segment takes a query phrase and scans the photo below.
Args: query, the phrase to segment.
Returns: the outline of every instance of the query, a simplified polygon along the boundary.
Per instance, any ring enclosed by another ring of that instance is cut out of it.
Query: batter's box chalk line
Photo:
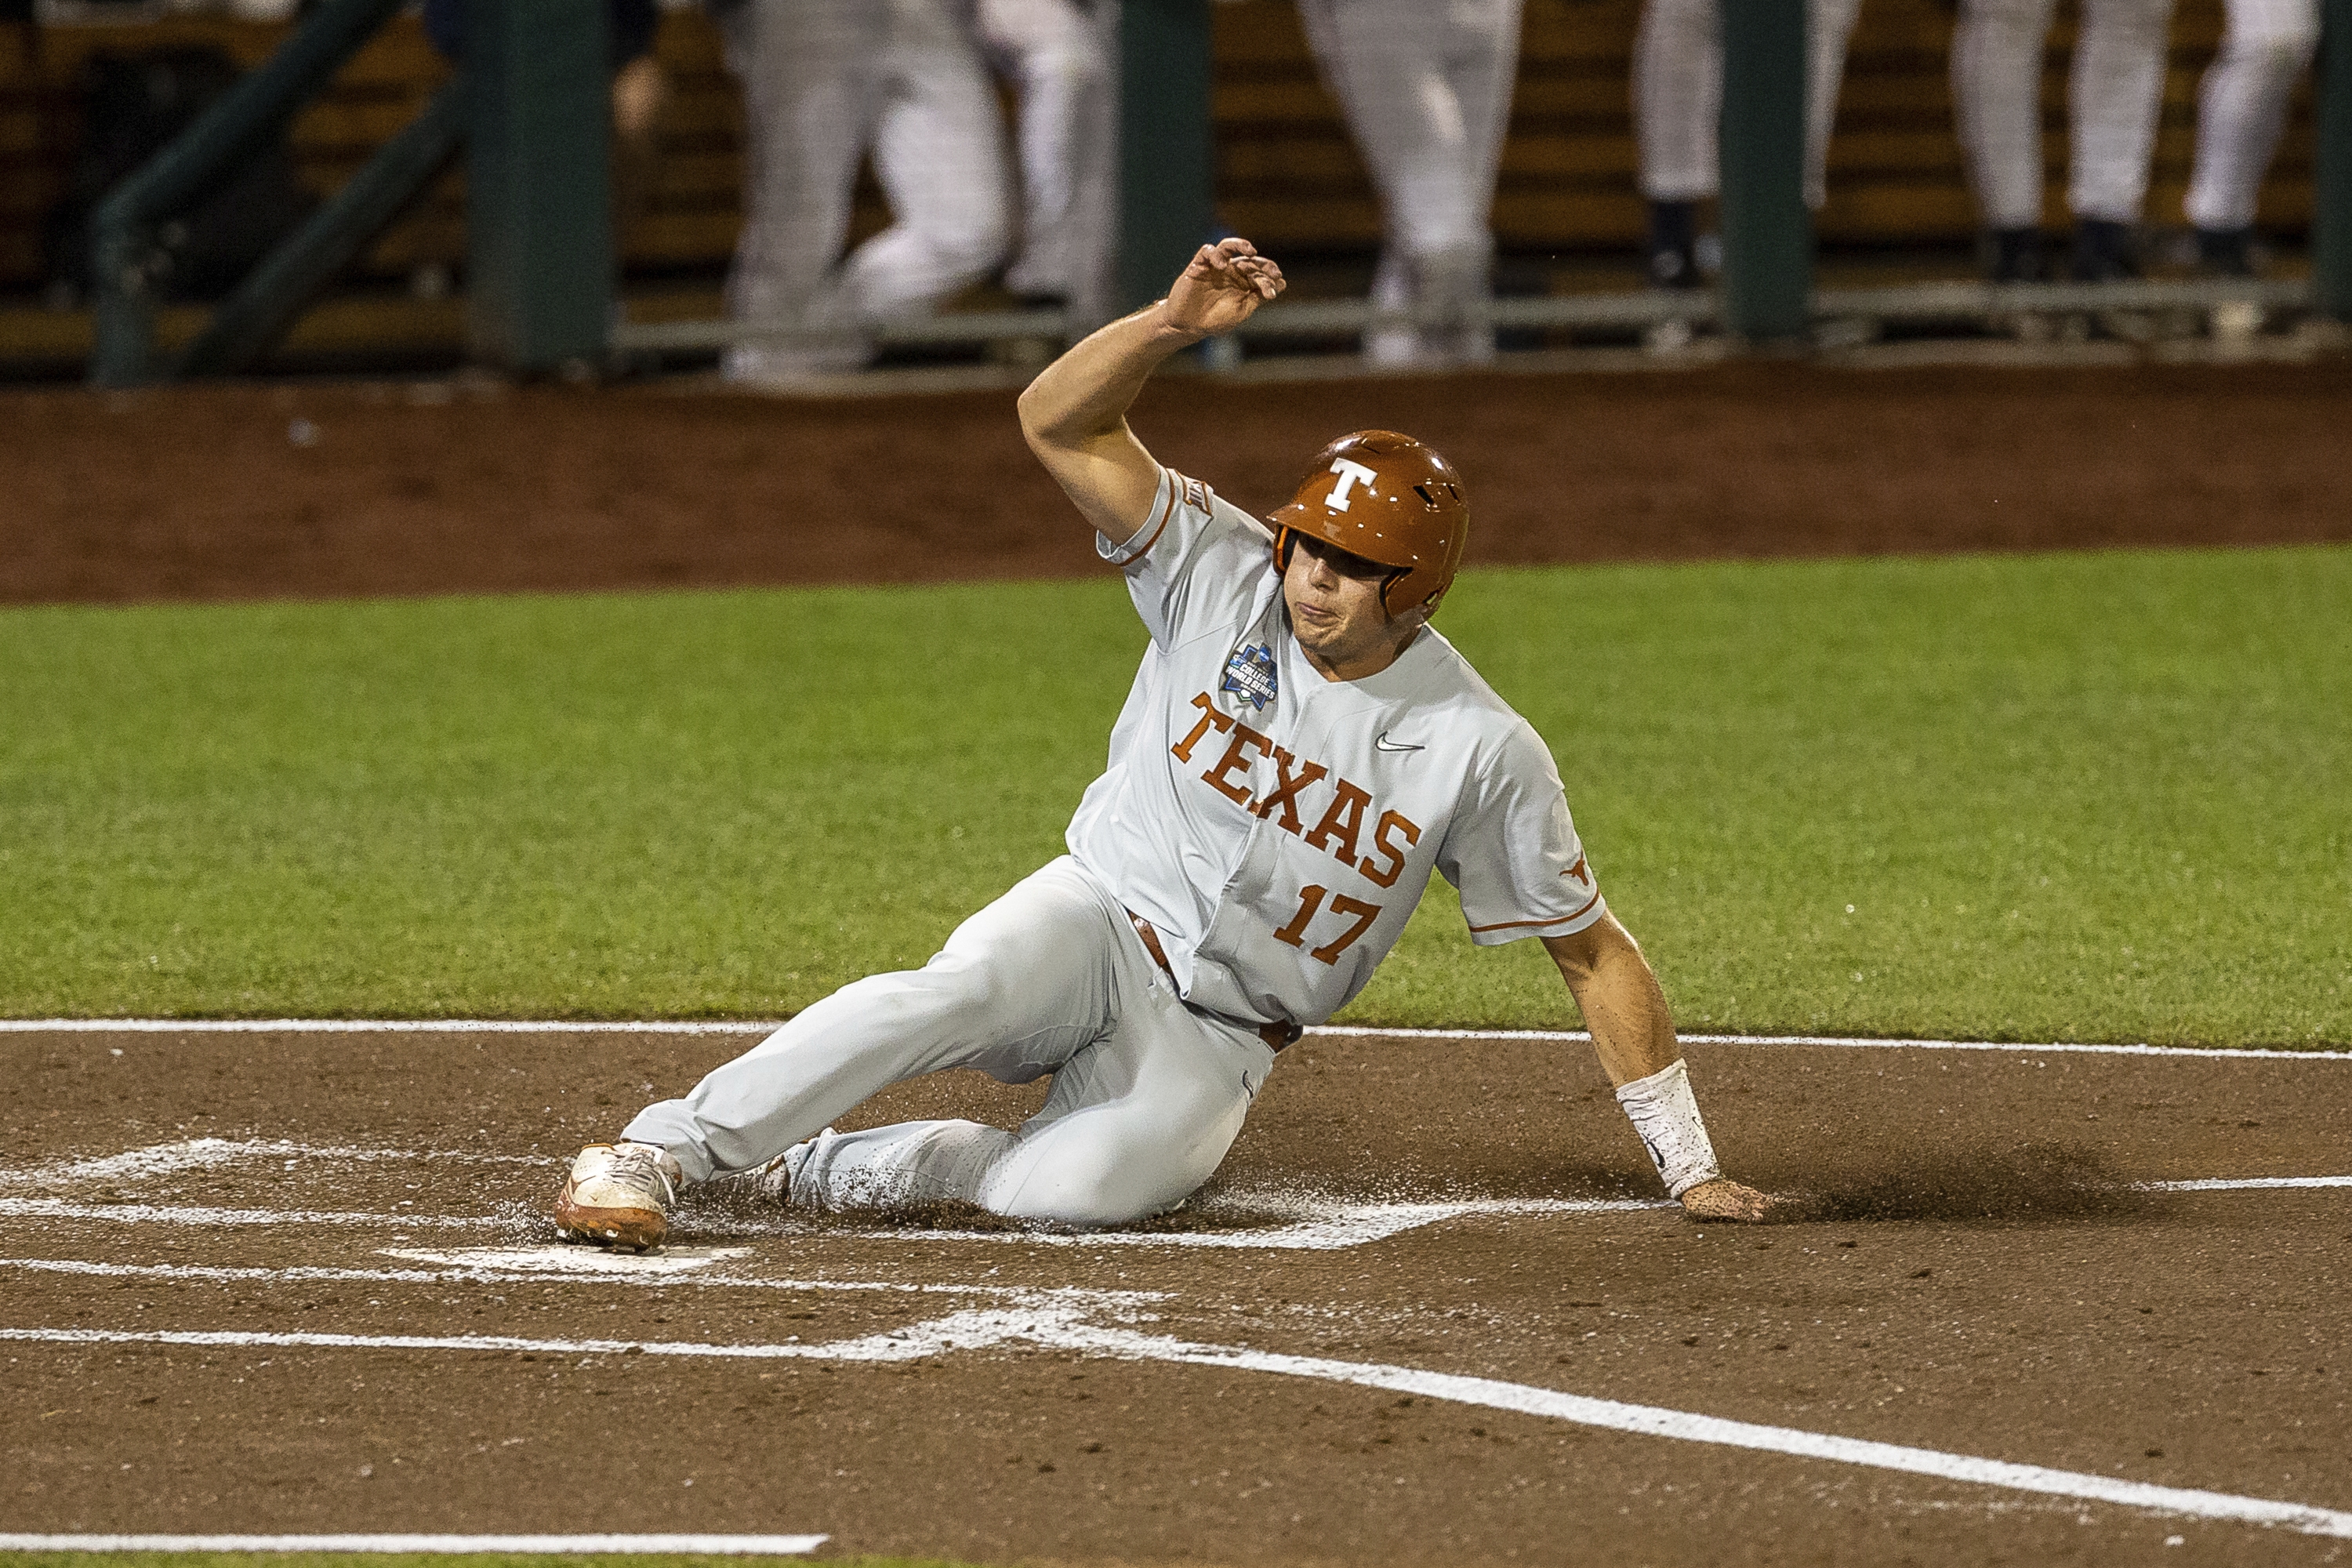
[[[1558,1421],[1591,1428],[1916,1476],[1948,1482],[2116,1506],[2162,1516],[2250,1524],[2324,1537],[2352,1540],[2352,1512],[2216,1491],[2181,1488],[1581,1395],[1539,1386],[1410,1368],[1201,1343],[1097,1322],[1084,1307],[1055,1305],[970,1309],[883,1333],[816,1344],[526,1339],[504,1336],[420,1336],[298,1332],[0,1329],[0,1341],[78,1345],[150,1343],[195,1347],[527,1353],[583,1358],[618,1354],[722,1360],[895,1363],[1019,1344],[1112,1360],[1213,1367],[1361,1387]]]
[[[987,1298],[1038,1307],[1126,1311],[1170,1300],[1163,1291],[950,1282],[916,1282],[751,1275],[690,1268],[671,1272],[646,1266],[660,1262],[661,1254],[636,1255],[552,1243],[542,1248],[457,1249],[445,1252],[385,1248],[383,1256],[438,1266],[389,1268],[307,1265],[137,1264],[89,1259],[0,1258],[0,1269],[77,1277],[248,1283],[525,1284],[557,1279],[596,1286],[699,1287],[788,1292]],[[484,1256],[509,1259],[512,1267],[486,1267],[471,1260]]]
[[[1443,1222],[1471,1218],[1615,1214],[1674,1206],[1663,1198],[1470,1199],[1424,1202],[1352,1202],[1297,1192],[1232,1191],[1213,1195],[1190,1212],[1204,1228],[1072,1232],[1036,1228],[960,1229],[832,1226],[778,1208],[772,1216],[745,1213],[740,1207],[707,1208],[690,1194],[677,1216],[681,1230],[709,1242],[748,1237],[837,1237],[923,1245],[961,1242],[1088,1248],[1120,1247],[1319,1251],[1353,1248]],[[250,1208],[137,1201],[122,1189],[197,1170],[265,1163],[289,1173],[308,1163],[425,1161],[560,1167],[555,1157],[468,1151],[310,1144],[290,1140],[206,1137],[41,1165],[7,1180],[37,1190],[104,1185],[99,1198],[47,1195],[0,1198],[0,1217],[92,1221],[114,1224],[235,1227],[291,1226],[394,1229],[402,1232],[457,1229],[541,1230],[541,1215],[512,1205],[491,1215],[444,1215],[421,1213]],[[2126,1184],[2126,1191],[2191,1193],[2352,1187],[2352,1175],[2318,1174],[2145,1182]],[[465,1267],[509,1269],[559,1268],[544,1261],[523,1264],[479,1261]],[[673,1272],[685,1265],[655,1262],[647,1268]]]
[[[830,1539],[827,1535],[599,1534],[339,1534],[295,1535],[43,1534],[0,1534],[0,1552],[309,1552],[439,1554],[505,1553],[520,1554],[628,1554],[805,1555]]]

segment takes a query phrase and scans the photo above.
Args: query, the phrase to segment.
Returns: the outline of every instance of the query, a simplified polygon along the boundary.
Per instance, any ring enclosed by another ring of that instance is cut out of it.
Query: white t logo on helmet
[[[1328,510],[1343,512],[1350,508],[1349,492],[1355,484],[1361,482],[1370,493],[1376,491],[1376,472],[1368,467],[1344,458],[1334,460],[1328,471],[1340,476],[1324,503]]]

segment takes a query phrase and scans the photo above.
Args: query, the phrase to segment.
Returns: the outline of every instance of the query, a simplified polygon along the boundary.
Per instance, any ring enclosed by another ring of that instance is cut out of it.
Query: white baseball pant
[[[2071,153],[2069,207],[2077,217],[2134,225],[2142,214],[2162,92],[2172,0],[2083,0],[2070,83]],[[2043,48],[2056,0],[1961,0],[1951,51],[1952,81],[1962,143],[1983,222],[1990,229],[2038,227],[2044,196],[2041,98]]]
[[[1639,141],[1640,183],[1643,195],[1652,201],[1687,202],[1713,197],[1719,190],[1718,154],[1722,68],[1719,0],[1645,0],[1634,47],[1633,89]],[[1807,205],[1818,210],[1825,202],[1825,163],[1850,39],[1859,16],[1862,0],[1809,0],[1807,21],[1807,113],[1804,184]]]
[[[717,12],[730,68],[743,84],[748,135],[744,221],[728,288],[730,313],[738,319],[786,321],[834,333],[824,347],[792,350],[752,344],[730,353],[729,374],[746,375],[853,367],[871,355],[858,327],[879,317],[924,310],[994,267],[1009,243],[1005,157],[998,107],[974,44],[947,0],[732,0]],[[857,163],[868,145],[895,221],[835,268],[849,225]]]
[[[2319,0],[2228,0],[2224,44],[2201,83],[2193,174],[2184,206],[2189,221],[2200,228],[2228,231],[2247,227],[2254,220],[2260,185],[2281,137],[2295,85],[2312,61],[2320,38]]]
[[[1066,856],[1043,868],[959,927],[923,969],[861,979],[811,1006],[746,1054],[708,1074],[687,1097],[646,1108],[623,1136],[668,1148],[690,1182],[759,1168],[889,1084],[947,1068],[971,1067],[1013,1084],[1055,1075],[1045,1107],[1015,1133],[966,1121],[917,1121],[822,1138],[797,1158],[789,1195],[802,1206],[857,1209],[959,1199],[1012,1217],[1086,1226],[1122,1223],[1170,1209],[1206,1181],[1226,1153],[1274,1060],[1274,1050],[1250,1027],[1188,1009],[1144,947],[1118,900]]]
[[[1088,321],[1108,318],[1116,150],[1109,42],[1100,26],[1070,0],[979,0],[976,20],[980,39],[1000,68],[1017,84],[1019,98],[1016,142],[1022,183],[1021,246],[1004,280],[1016,292],[1062,296]]]
[[[1297,0],[1309,45],[1349,120],[1381,201],[1384,244],[1373,284],[1372,301],[1381,309],[1458,311],[1489,295],[1494,243],[1489,218],[1517,68],[1521,0]],[[1399,363],[1423,357],[1482,360],[1493,355],[1492,331],[1444,323],[1417,331],[1391,327],[1366,334],[1365,351],[1376,363]]]

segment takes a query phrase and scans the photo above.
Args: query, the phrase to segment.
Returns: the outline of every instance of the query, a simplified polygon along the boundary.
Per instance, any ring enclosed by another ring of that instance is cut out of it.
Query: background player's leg
[[[2041,90],[2043,46],[2055,0],[1961,0],[1951,51],[1951,73],[1958,127],[1982,224],[1993,237],[1993,275],[1999,281],[2039,275],[2039,235],[2043,198]]]
[[[891,37],[886,50],[887,100],[875,136],[874,163],[896,219],[892,226],[858,247],[844,268],[843,292],[852,310],[864,319],[926,310],[987,273],[1002,260],[1010,240],[1009,193],[1003,123],[993,89],[971,35],[945,0],[892,0]]]
[[[838,258],[847,231],[856,165],[872,120],[875,76],[887,24],[884,0],[735,0],[713,10],[721,28],[729,68],[742,85],[747,132],[744,220],[727,286],[729,314],[738,320],[807,323]],[[723,369],[730,378],[755,379],[852,365],[860,356],[855,348],[832,353],[751,344],[730,350]]]
[[[1643,195],[1651,201],[1692,202],[1713,196],[1717,189],[1717,134],[1721,86],[1721,55],[1718,8],[1714,0],[1648,0],[1642,12],[1634,47],[1632,80],[1638,139],[1639,181]]]
[[[1491,177],[1479,177],[1479,158],[1462,97],[1444,63],[1451,57],[1517,49],[1517,6],[1499,0],[1476,0],[1464,24],[1425,0],[1301,0],[1300,15],[1319,65],[1341,104],[1381,199],[1385,245],[1374,288],[1375,302],[1391,306],[1446,303],[1486,289],[1491,259]],[[1423,334],[1402,326],[1367,332],[1364,352],[1377,363],[1408,363],[1423,356]]]
[[[1641,16],[1634,48],[1632,82],[1638,142],[1639,183],[1649,209],[1645,268],[1651,284],[1664,288],[1696,289],[1700,283],[1696,258],[1697,204],[1717,193],[1717,134],[1721,93],[1719,11],[1715,0],[1647,0]]]
[[[1861,0],[1811,0],[1808,19],[1808,113],[1805,174],[1807,205],[1817,212],[1826,201],[1825,156],[1833,128],[1850,37],[1859,17]]]
[[[1070,0],[981,0],[977,15],[981,38],[1019,83],[1017,145],[1022,181],[1022,231],[1019,253],[1006,273],[1006,286],[1016,292],[1063,297],[1091,320],[1105,310],[1112,193],[1111,64],[1098,26]]]
[[[2163,88],[2171,0],[2084,0],[2071,79],[2072,151],[2069,205],[2076,219],[2074,274],[2079,280],[2096,281],[2137,275],[2131,235],[2142,215]]]
[[[627,1126],[625,1139],[667,1147],[690,1182],[756,1168],[890,1084],[946,1067],[974,1066],[1007,1082],[1033,1081],[1102,1035],[1112,1018],[1115,966],[1122,946],[1141,949],[1118,906],[1066,858],[1031,876],[959,927],[938,955],[920,970],[868,977],[809,1007],[747,1053],[710,1072],[686,1097],[648,1107]]]
[[[1273,1060],[1273,1052],[1250,1031],[1189,1012],[1139,948],[1118,954],[1115,1021],[1103,1037],[1075,1053],[1056,1073],[1048,1102],[1016,1133],[961,1120],[915,1122],[820,1138],[787,1157],[790,1201],[801,1205],[831,1209],[898,1206],[946,1200],[964,1201],[1009,1216],[1076,1225],[1107,1225],[1144,1217],[1173,1206],[1209,1178],[1229,1148]]]
[[[1444,69],[1461,107],[1466,142],[1463,162],[1465,225],[1475,236],[1449,280],[1456,301],[1464,309],[1491,293],[1494,250],[1492,213],[1500,162],[1507,134],[1516,79],[1522,12],[1522,0],[1490,0],[1483,6],[1454,10],[1453,42]],[[1467,363],[1483,363],[1494,357],[1494,330],[1465,327],[1435,343],[1440,353]]]
[[[2253,223],[2260,184],[2280,139],[2295,84],[2310,64],[2320,36],[2319,0],[2229,0],[2224,46],[2203,79],[2200,92],[2194,170],[2185,205],[2187,216],[2200,232],[2200,248],[2227,270],[2245,270],[2245,234]]]

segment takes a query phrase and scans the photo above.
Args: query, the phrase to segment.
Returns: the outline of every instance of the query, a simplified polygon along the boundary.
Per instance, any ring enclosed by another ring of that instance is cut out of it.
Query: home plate
[[[441,1249],[383,1248],[383,1256],[452,1268],[572,1275],[667,1274],[688,1272],[746,1255],[752,1249],[741,1247],[674,1246],[641,1255],[582,1245],[558,1243],[535,1247]]]

